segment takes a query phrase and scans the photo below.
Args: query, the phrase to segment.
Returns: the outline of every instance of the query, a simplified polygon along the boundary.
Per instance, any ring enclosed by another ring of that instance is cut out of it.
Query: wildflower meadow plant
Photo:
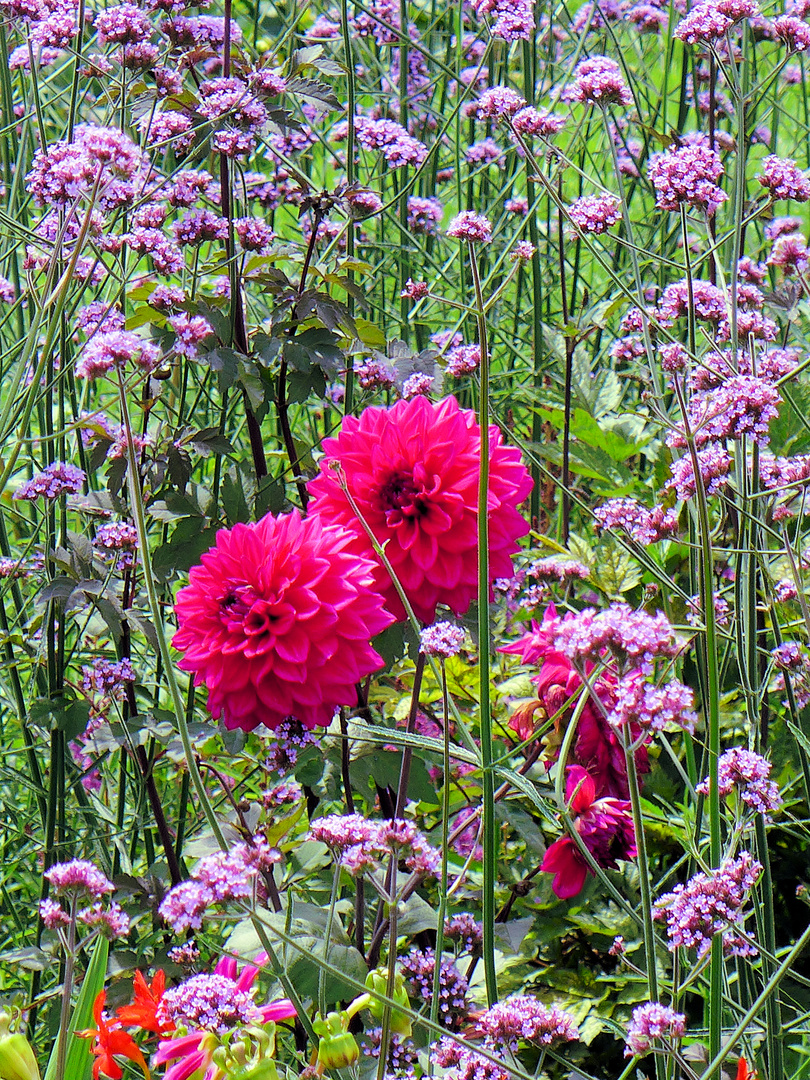
[[[480,0],[453,6],[386,0],[289,5],[239,0],[0,0],[0,716],[7,843],[2,890],[0,1077],[12,1080],[192,1080],[609,1078],[802,1080],[810,1045],[806,997],[810,856],[810,610],[808,596],[810,153],[806,136],[810,7],[801,0],[536,4],[531,0]]]

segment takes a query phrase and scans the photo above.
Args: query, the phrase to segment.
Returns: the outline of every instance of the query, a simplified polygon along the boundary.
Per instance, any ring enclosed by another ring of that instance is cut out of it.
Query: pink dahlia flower
[[[373,548],[332,469],[332,462],[340,463],[349,490],[363,518],[381,545],[418,618],[431,624],[438,604],[445,604],[459,616],[467,610],[477,591],[477,508],[481,433],[474,412],[461,408],[454,396],[435,404],[422,396],[397,402],[392,408],[367,408],[359,418],[346,417],[337,438],[325,439],[321,474],[308,484],[314,498],[310,509],[326,521],[343,525],[354,537],[351,549],[359,555],[373,556]],[[518,550],[517,539],[528,532],[528,524],[516,508],[531,490],[531,480],[517,449],[502,445],[500,431],[490,426],[489,528],[490,580],[512,576],[511,555]],[[386,606],[400,621],[405,618],[404,607],[384,567],[379,562],[374,586],[384,594]]]
[[[618,860],[631,859],[637,854],[629,801],[609,798],[596,799],[596,789],[593,779],[585,769],[578,765],[570,765],[567,769],[566,796],[570,813],[575,816],[574,827],[599,866],[606,868],[616,868]],[[571,898],[581,891],[590,868],[575,841],[568,835],[554,842],[546,851],[541,870],[554,874],[552,889],[561,900]]]
[[[336,706],[356,702],[355,684],[384,663],[368,641],[392,622],[373,586],[376,566],[352,550],[353,535],[314,517],[304,520],[295,512],[277,517],[269,514],[256,524],[238,524],[217,534],[216,543],[190,572],[190,583],[177,594],[176,606],[179,628],[172,642],[185,655],[178,666],[194,673],[195,685],[207,685],[209,710],[230,729],[252,730],[261,723],[274,730],[286,717],[295,716],[306,728],[330,724]]]

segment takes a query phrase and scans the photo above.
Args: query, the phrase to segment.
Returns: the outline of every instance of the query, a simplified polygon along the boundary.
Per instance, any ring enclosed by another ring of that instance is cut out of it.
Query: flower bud
[[[0,1015],[0,1080],[40,1080],[40,1072],[32,1048],[22,1033],[10,1033],[10,1015],[3,1011]]]
[[[346,1012],[333,1012],[328,1013],[325,1019],[318,1017],[313,1024],[314,1030],[320,1037],[318,1049],[318,1061],[327,1069],[338,1069],[357,1063],[360,1055],[359,1048],[354,1037],[348,1030],[349,1017]]]
[[[386,968],[378,968],[367,975],[365,983],[370,990],[379,994],[387,995],[388,974]],[[390,1020],[392,1033],[402,1036],[409,1036],[412,1032],[411,1020],[404,1014],[392,1008]],[[396,1003],[406,1008],[410,1008],[410,1001],[407,992],[403,975],[398,971],[396,972],[393,999]],[[371,1013],[377,1020],[383,1018],[384,1004],[378,1000],[372,998],[368,1006]]]

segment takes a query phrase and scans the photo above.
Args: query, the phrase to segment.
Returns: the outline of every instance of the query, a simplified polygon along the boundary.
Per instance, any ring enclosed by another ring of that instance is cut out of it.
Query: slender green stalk
[[[492,769],[492,719],[490,697],[490,682],[489,543],[488,510],[490,450],[489,415],[490,411],[489,360],[487,328],[484,312],[484,303],[476,251],[471,241],[469,247],[470,263],[476,298],[480,368],[479,420],[481,440],[477,524],[478,528],[478,616],[480,737],[482,770],[483,870],[482,920],[483,924],[483,956],[488,1004],[493,1006],[498,1000],[497,979],[495,967],[495,891],[497,871],[496,826],[494,812],[494,777]]]

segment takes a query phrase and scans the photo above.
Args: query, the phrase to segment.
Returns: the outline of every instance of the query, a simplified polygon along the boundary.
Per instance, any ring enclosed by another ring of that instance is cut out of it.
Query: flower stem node
[[[368,974],[365,981],[366,985],[372,993],[387,994],[388,982],[388,973],[387,968],[378,968]],[[413,1033],[410,1019],[404,1014],[393,1008],[390,1019],[391,1033],[403,1036],[409,1036]],[[395,976],[393,999],[397,1004],[407,1008],[411,1007],[403,974],[398,970]],[[375,1019],[382,1019],[384,1010],[384,1003],[372,997],[368,1006],[370,1012]]]
[[[345,1010],[341,1012],[328,1012],[325,1019],[318,1017],[313,1023],[314,1030],[320,1037],[318,1049],[318,1062],[328,1070],[343,1068],[354,1064],[359,1060],[360,1052],[354,1036],[348,1032],[349,1016]]]
[[[32,1048],[22,1033],[10,1031],[11,1015],[3,1010],[0,1014],[0,1080],[40,1080],[40,1073]]]

